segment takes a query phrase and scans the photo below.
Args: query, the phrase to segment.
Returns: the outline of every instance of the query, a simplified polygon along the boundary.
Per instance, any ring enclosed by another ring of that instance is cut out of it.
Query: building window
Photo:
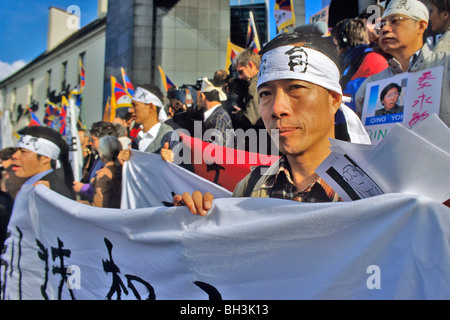
[[[66,61],[62,63],[61,76],[61,91],[65,91],[66,87],[67,75],[67,61]]]

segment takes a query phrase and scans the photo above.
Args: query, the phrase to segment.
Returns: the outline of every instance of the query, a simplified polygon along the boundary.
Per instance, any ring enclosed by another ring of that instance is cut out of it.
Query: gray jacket
[[[443,75],[440,107],[439,116],[446,125],[450,127],[450,67],[449,60],[450,53],[446,52],[432,52],[426,43],[422,48],[418,57],[413,65],[409,68],[408,72],[414,72],[440,66],[444,66]],[[364,98],[367,85],[372,82],[388,78],[404,72],[401,67],[399,62],[394,58],[392,58],[388,61],[389,67],[377,74],[368,77],[361,85],[356,94],[356,111],[361,116],[364,103]]]

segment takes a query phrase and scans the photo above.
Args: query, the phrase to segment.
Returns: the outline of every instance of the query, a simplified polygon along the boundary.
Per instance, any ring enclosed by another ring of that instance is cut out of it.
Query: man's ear
[[[419,30],[421,34],[425,33],[426,30],[428,26],[428,22],[424,21],[425,20],[421,20],[418,22],[419,26]]]
[[[340,107],[342,103],[342,97],[340,94],[330,90],[329,91],[333,113],[336,113],[337,111]]]
[[[51,160],[52,160],[51,158],[46,156],[40,155],[40,161],[43,165],[47,165],[50,164]]]

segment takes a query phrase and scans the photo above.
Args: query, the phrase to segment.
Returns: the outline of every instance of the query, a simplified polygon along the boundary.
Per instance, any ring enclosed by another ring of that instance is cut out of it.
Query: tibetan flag
[[[30,112],[31,118],[29,123],[28,126],[41,126],[41,123],[36,114],[30,109],[27,110]]]
[[[61,106],[60,117],[60,134],[64,136],[66,135],[67,113],[67,110],[69,106],[69,103],[66,97],[64,96],[62,96]]]
[[[228,72],[230,65],[232,65],[233,64],[236,57],[239,53],[245,50],[245,49],[236,45],[234,45],[228,38],[227,50],[226,61],[225,70],[227,70]]]
[[[116,109],[119,108],[126,107],[131,108],[132,106],[131,102],[131,98],[121,84],[117,82],[116,78],[113,76],[111,76],[111,91],[112,89],[111,96],[111,119],[115,119]]]
[[[295,18],[292,0],[275,0],[274,14],[276,22],[276,24],[278,32],[282,32],[281,31],[289,26],[295,26]]]
[[[126,91],[130,97],[132,97],[134,93],[134,87],[130,80],[126,74],[124,69],[122,67],[121,70],[123,81],[125,88]]]
[[[111,122],[115,119],[111,119],[111,106],[110,101],[111,97],[108,97],[108,99],[104,110],[103,117],[103,121],[107,122]]]
[[[251,11],[250,10],[249,15],[250,15],[248,25],[247,33],[246,48],[258,54],[261,49],[258,35],[256,25],[254,19],[253,12]]]
[[[56,117],[60,115],[60,113],[61,109],[55,104],[47,100],[46,103],[47,107],[46,105],[45,115],[43,120],[44,124],[53,128],[53,122],[55,118]]]
[[[161,67],[160,65],[159,68],[160,73],[164,88],[165,88],[166,92],[170,89],[169,88],[173,87],[175,86],[173,82],[167,77],[165,73]]]
[[[79,59],[79,70],[80,80],[80,84],[81,90],[84,88],[85,84],[85,70],[83,65],[81,59]]]

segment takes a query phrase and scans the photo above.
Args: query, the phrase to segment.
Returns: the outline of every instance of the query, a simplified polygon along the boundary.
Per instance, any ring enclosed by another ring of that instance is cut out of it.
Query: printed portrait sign
[[[425,119],[433,113],[439,114],[440,102],[442,85],[443,71],[442,66],[413,73],[403,73],[390,78],[372,82],[367,86],[361,120],[367,131],[373,144],[379,143],[388,133],[393,127],[396,122],[408,128],[411,128],[419,122]]]

